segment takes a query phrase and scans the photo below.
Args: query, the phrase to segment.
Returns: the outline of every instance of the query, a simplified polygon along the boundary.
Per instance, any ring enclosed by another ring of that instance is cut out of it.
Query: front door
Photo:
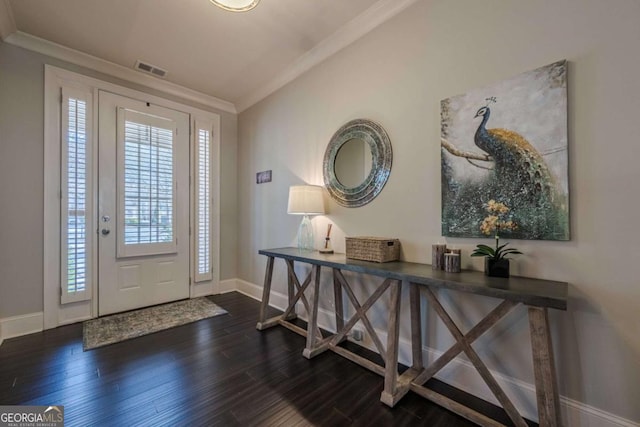
[[[189,297],[189,115],[184,113],[106,92],[99,91],[98,156],[98,190],[99,194],[98,207],[98,304],[100,316]]]

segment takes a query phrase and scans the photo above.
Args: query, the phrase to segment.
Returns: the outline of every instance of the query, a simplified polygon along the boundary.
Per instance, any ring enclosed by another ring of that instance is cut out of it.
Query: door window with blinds
[[[172,120],[145,114],[119,107],[117,121],[117,152],[118,198],[117,257],[125,257],[173,253],[177,252],[176,221],[176,207],[175,154],[174,146],[176,126]]]
[[[91,222],[92,216],[92,188],[91,171],[92,147],[91,112],[92,98],[90,92],[84,92],[77,89],[62,87],[61,135],[61,270],[61,303],[68,303],[89,299],[91,295],[92,261],[91,263],[92,244]]]
[[[195,181],[194,185],[195,193],[195,211],[194,215],[195,229],[194,244],[195,282],[212,280],[212,179],[211,175],[212,157],[212,124],[196,120],[195,125]]]

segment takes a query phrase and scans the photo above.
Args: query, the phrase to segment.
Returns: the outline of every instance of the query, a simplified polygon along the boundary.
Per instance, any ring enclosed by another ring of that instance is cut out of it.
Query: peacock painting
[[[487,205],[491,200],[509,207],[509,220],[513,227],[500,233],[505,237],[524,239],[555,240],[569,240],[569,197],[568,180],[566,71],[567,63],[563,60],[525,73],[491,86],[441,101],[442,224],[443,236],[462,237],[482,237],[482,224],[487,220]]]

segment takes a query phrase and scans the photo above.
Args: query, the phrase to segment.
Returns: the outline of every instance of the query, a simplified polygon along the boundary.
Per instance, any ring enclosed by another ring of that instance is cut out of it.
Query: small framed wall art
[[[256,184],[260,184],[267,183],[272,181],[272,170],[266,170],[268,171],[264,171],[258,172],[256,174]]]

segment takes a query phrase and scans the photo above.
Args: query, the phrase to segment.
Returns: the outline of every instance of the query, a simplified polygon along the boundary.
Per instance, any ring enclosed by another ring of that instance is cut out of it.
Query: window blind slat
[[[65,95],[63,105],[66,109],[63,115],[67,120],[61,124],[64,128],[62,174],[63,210],[64,232],[62,238],[63,289],[66,293],[63,297],[63,302],[77,300],[75,295],[87,292],[89,284],[89,242],[87,228],[89,224],[87,208],[88,202],[88,159],[89,148],[87,144],[89,135],[87,131],[88,115],[87,100]]]
[[[211,146],[211,131],[203,128],[197,128],[196,141],[196,173],[195,200],[196,204],[195,211],[196,229],[195,244],[195,258],[196,280],[208,280],[212,278],[211,225],[211,172],[210,168]]]
[[[174,238],[173,233],[174,190],[173,185],[173,131],[127,120],[124,126],[124,211],[125,218],[124,241],[125,245],[164,243],[172,242]]]

